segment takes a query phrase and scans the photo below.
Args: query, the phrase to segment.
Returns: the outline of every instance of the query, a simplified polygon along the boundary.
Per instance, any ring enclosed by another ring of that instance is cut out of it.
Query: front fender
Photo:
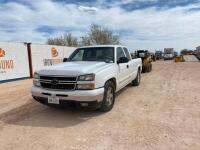
[[[108,80],[113,78],[117,79],[117,68],[115,67],[108,67],[110,68],[106,68],[106,69],[99,72],[95,74],[95,82],[96,88],[104,87],[104,86],[107,80],[108,82]]]

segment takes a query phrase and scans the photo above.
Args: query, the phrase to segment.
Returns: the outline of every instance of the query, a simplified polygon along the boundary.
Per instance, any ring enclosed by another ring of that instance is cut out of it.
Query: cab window
[[[122,48],[120,47],[118,47],[117,50],[117,61],[118,61],[120,57],[126,57]]]
[[[130,62],[131,59],[128,49],[124,47],[125,48],[123,48],[126,55],[126,56],[129,60]]]

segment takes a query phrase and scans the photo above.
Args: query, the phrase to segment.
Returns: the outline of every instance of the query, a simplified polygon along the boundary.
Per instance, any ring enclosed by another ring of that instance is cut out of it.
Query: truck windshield
[[[70,57],[69,57],[68,61],[103,61],[109,63],[114,62],[114,48],[112,47],[92,47],[90,48],[80,48],[74,51]]]

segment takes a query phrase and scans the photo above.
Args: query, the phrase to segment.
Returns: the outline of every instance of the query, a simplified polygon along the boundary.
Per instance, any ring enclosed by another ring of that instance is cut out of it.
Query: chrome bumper
[[[40,87],[33,86],[31,90],[32,96],[37,97],[48,98],[48,96],[56,96],[60,97],[60,99],[64,100],[68,100],[89,102],[94,101],[101,102],[103,100],[104,92],[104,88],[102,88],[91,90],[76,90],[72,91],[56,90],[44,89]]]

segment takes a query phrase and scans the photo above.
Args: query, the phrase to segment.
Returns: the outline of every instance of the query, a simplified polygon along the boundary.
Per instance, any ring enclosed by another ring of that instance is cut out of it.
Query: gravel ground
[[[123,90],[117,94],[115,106],[112,111],[105,113],[101,113],[97,111],[66,110],[60,109],[50,108],[32,101],[30,94],[31,80],[22,81],[4,84],[1,84],[0,89],[0,150],[25,150],[29,149],[40,150],[50,149],[51,150],[73,149],[94,150],[92,149],[103,150],[113,149],[122,150],[154,150],[158,149],[163,150],[174,150],[178,149],[193,150],[199,150],[200,146],[200,62],[194,62],[175,63],[171,61],[158,61],[153,64],[153,72],[142,75],[142,81],[139,87],[128,86]]]

